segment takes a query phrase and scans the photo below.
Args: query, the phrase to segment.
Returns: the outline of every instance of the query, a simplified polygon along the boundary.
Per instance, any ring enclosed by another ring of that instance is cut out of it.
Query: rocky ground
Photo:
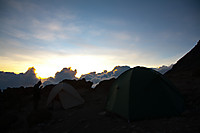
[[[40,102],[38,110],[36,111],[33,110],[32,92],[32,88],[20,88],[8,89],[2,94],[1,92],[0,97],[1,108],[0,117],[0,127],[1,133],[69,133],[78,133],[76,132],[85,133],[93,132],[100,133],[158,133],[200,133],[200,118],[199,93],[193,91],[199,89],[199,82],[194,85],[189,84],[192,81],[186,81],[182,82],[176,79],[171,78],[176,82],[177,87],[183,87],[182,92],[185,98],[186,102],[186,110],[182,115],[178,117],[164,118],[148,120],[143,120],[130,122],[120,117],[110,113],[106,112],[104,109],[108,92],[108,90],[114,79],[108,81],[104,81],[99,84],[94,90],[90,88],[91,83],[87,83],[84,81],[77,83],[73,81],[78,91],[85,100],[85,104],[66,110],[62,109],[60,106],[55,109],[47,108],[46,103],[48,94],[55,85],[50,85],[43,88],[42,93],[42,98]],[[190,92],[185,90],[192,90]],[[79,86],[83,86],[82,88]]]

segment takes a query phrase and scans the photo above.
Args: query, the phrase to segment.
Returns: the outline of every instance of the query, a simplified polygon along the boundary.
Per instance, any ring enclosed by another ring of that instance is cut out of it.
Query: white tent
[[[66,83],[61,83],[57,84],[54,88],[52,88],[51,92],[50,92],[48,97],[47,104],[48,105],[54,101],[57,96],[59,99],[59,101],[63,108],[66,109],[76,106],[77,106],[84,103],[84,100],[80,95],[75,89],[75,88],[70,85]]]

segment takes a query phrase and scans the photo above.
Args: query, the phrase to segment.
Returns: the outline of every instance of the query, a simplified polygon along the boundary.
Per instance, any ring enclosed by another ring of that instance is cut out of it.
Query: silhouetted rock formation
[[[105,91],[109,91],[109,89],[115,80],[115,78],[111,78],[113,79],[105,80],[101,81],[95,88],[95,90],[100,90],[100,89]]]
[[[1,107],[0,108],[0,113],[3,110],[17,109],[20,110],[22,106],[23,106],[30,103],[32,99],[33,91],[33,87],[29,87],[25,88],[23,87],[19,87],[21,88],[7,88],[4,92],[0,94],[0,103]]]
[[[172,69],[168,71],[165,75],[170,75],[176,73],[186,73],[190,74],[200,76],[200,40],[199,40],[196,46],[185,55],[179,60],[177,62],[175,65],[173,65]],[[198,75],[197,74],[198,72]]]
[[[42,97],[46,97],[47,98],[52,88],[56,86],[53,84],[49,84],[51,85],[46,85],[42,90]]]
[[[200,41],[198,41],[197,45],[184,56],[179,60],[177,62],[172,68],[172,69],[168,71],[165,75],[167,77],[172,81],[174,82],[177,87],[184,96],[186,101],[187,108],[197,109],[198,107],[200,110],[200,97],[199,99],[200,93]]]
[[[93,83],[89,81],[87,81],[83,78],[84,79],[76,80],[72,80],[66,79],[60,82],[64,82],[67,83],[71,85],[75,88],[78,89],[83,89],[81,88],[87,89],[91,89],[91,87]]]

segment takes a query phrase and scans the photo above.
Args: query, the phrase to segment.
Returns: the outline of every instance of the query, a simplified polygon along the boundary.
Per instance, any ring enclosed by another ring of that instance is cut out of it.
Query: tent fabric
[[[110,94],[109,92],[106,108],[107,111],[113,112],[129,120],[145,119],[159,117],[166,117],[170,116],[179,115],[184,109],[184,100],[174,85],[161,74],[160,73],[149,68],[141,67],[136,67],[128,70],[119,76],[113,84],[110,89]]]
[[[56,97],[57,95],[59,98],[59,100],[64,109],[67,109],[72,107],[77,106],[84,103],[84,100],[80,95],[75,89],[75,88],[70,85],[66,83],[62,83],[64,82],[58,84],[53,88],[52,88],[51,92],[49,94],[47,101],[47,105],[49,105]]]

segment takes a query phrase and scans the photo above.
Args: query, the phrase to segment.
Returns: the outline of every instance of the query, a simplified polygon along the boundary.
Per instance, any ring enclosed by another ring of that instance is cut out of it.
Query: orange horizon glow
[[[54,78],[56,73],[61,71],[64,68],[71,68],[69,69],[73,71],[77,70],[77,72],[75,76],[75,77],[80,78],[82,74],[83,75],[88,74],[92,72],[100,73],[104,71],[105,70],[109,71],[108,72],[113,70],[115,66],[111,67],[108,69],[100,69],[104,67],[101,67],[97,70],[99,71],[95,70],[81,69],[83,71],[79,71],[79,69],[72,67],[74,68],[70,67],[63,67],[58,69],[55,67],[44,67],[46,66],[41,67],[35,66],[37,67],[32,66],[34,67],[29,67],[27,71],[27,69],[24,71],[17,70],[19,71],[6,70],[6,69],[0,71],[7,72],[12,72],[16,74],[24,73],[28,71],[29,69],[34,68],[34,72],[36,76],[36,78],[43,80],[48,79],[46,78],[52,77]],[[160,68],[160,66],[158,67],[152,66],[152,68]],[[141,65],[134,65],[137,66],[143,66]],[[119,65],[122,66],[126,66],[124,65]],[[116,66],[118,66],[117,64]],[[146,67],[148,67],[147,65]]]
[[[61,71],[64,68],[68,68],[70,67],[72,71],[77,70],[75,77],[80,78],[81,76],[82,75],[87,74],[93,72],[100,73],[104,71],[105,70],[109,71],[108,72],[113,70],[115,66],[131,66],[129,67],[140,66],[151,67],[155,68],[163,65],[158,64],[152,65],[146,65],[142,62],[141,62],[137,64],[125,64],[119,60],[119,61],[114,58],[115,57],[110,56],[106,56],[82,55],[69,55],[71,56],[63,55],[62,56],[56,55],[50,55],[43,58],[38,58],[34,60],[24,61],[20,64],[16,64],[16,62],[11,61],[7,61],[5,66],[0,66],[0,70],[6,72],[13,72],[17,74],[21,73],[25,73],[30,66],[35,68],[35,73],[37,78],[40,79],[46,79],[50,77],[55,77],[56,73]],[[135,58],[135,62],[139,62],[136,60]],[[167,65],[171,65],[169,64],[164,64]],[[119,62],[118,64],[116,63]]]

